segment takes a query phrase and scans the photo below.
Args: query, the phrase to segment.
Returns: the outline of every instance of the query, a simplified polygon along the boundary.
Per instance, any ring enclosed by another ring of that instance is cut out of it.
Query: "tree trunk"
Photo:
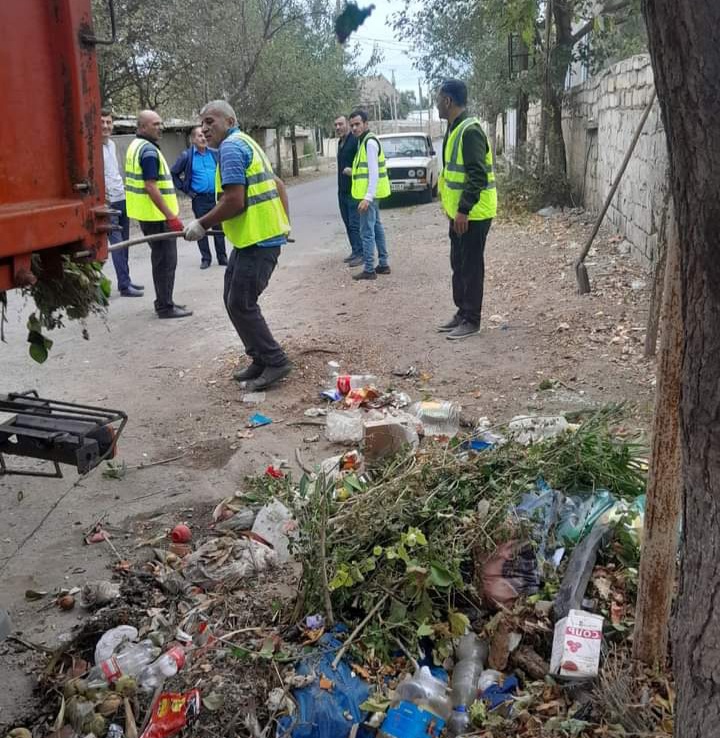
[[[549,160],[552,171],[555,176],[566,176],[567,168],[566,152],[564,138],[564,133],[562,127],[562,95],[554,91],[550,95],[549,110],[549,133],[548,137],[549,141]]]
[[[293,177],[298,177],[300,172],[299,167],[299,162],[297,148],[296,129],[294,124],[290,126],[290,138],[291,142],[292,162],[292,171]]]
[[[280,178],[282,178],[282,128],[278,125],[275,130],[276,161],[277,162],[275,174]]]
[[[720,198],[720,46],[712,29],[720,28],[720,4],[715,0],[696,0],[692,2],[672,0],[643,0],[642,5],[646,22],[657,90],[667,137],[676,219],[681,242],[682,308],[684,351],[681,394],[681,438],[685,500],[678,601],[672,630],[673,662],[677,692],[674,735],[678,738],[706,738],[717,735],[720,712],[720,618],[716,609],[720,601],[720,358]]]
[[[683,347],[681,300],[680,247],[678,239],[672,236],[667,243],[667,259],[662,318],[662,329],[653,430],[653,444],[647,494],[647,504],[642,548],[633,649],[633,656],[652,667],[664,667],[667,658],[668,626],[676,572],[677,535],[682,501],[680,438],[680,394]]]

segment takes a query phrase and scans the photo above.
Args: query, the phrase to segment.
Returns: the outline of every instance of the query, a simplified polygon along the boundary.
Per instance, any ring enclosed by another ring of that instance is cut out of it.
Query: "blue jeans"
[[[363,248],[360,233],[359,218],[359,214],[357,210],[357,201],[348,193],[339,192],[338,197],[339,207],[342,219],[344,223],[350,244],[352,257],[362,257],[363,253]]]
[[[126,210],[126,201],[123,200],[110,203],[110,208],[116,210],[120,211],[120,216],[111,216],[111,224],[120,226],[121,230],[113,230],[109,232],[108,237],[109,244],[112,245],[129,239],[129,221]],[[118,290],[122,292],[128,289],[131,283],[129,269],[129,260],[128,249],[126,248],[111,253],[114,268],[116,273]]]
[[[388,254],[386,245],[384,229],[380,218],[378,201],[370,202],[366,213],[358,212],[360,224],[360,232],[363,246],[364,272],[375,272],[375,252],[377,248],[378,266],[384,267],[388,265]]]
[[[216,200],[215,193],[200,193],[195,195],[191,202],[192,209],[196,218],[199,218],[206,214],[216,206]],[[227,262],[226,248],[224,235],[219,235],[213,236],[217,259],[220,264]],[[201,262],[211,263],[211,255],[208,236],[205,236],[198,241],[198,245],[201,256]],[[214,230],[220,230],[219,224]]]

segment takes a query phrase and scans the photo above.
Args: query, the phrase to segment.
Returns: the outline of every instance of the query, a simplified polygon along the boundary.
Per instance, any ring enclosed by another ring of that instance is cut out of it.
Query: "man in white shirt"
[[[113,127],[112,112],[108,109],[101,109],[101,116],[106,202],[113,210],[117,210],[120,214],[112,217],[111,221],[113,226],[120,226],[120,228],[109,232],[108,237],[110,245],[129,239],[129,221],[126,211],[126,200],[123,179],[118,164],[115,144],[111,138]],[[122,296],[131,297],[143,297],[143,285],[133,284],[130,278],[128,249],[124,248],[110,253],[112,258],[117,278],[118,288]]]

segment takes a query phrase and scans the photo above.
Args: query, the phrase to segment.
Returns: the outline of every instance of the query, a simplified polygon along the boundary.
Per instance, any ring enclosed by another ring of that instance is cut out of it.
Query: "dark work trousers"
[[[266,247],[250,246],[242,249],[233,248],[225,274],[224,291],[224,303],[229,316],[245,348],[247,354],[254,362],[264,366],[280,366],[288,361],[286,354],[273,337],[268,327],[258,304],[258,299],[267,286],[278,261],[281,247]]]
[[[354,199],[350,193],[339,192],[338,197],[339,207],[342,219],[344,223],[350,244],[352,257],[363,257],[363,247],[360,232],[360,221],[359,214],[357,209],[358,201]]]
[[[199,193],[194,196],[191,201],[192,209],[196,218],[202,217],[215,207],[216,201],[214,193]],[[225,263],[227,259],[225,241],[224,235],[213,235],[216,255],[218,263]],[[198,245],[203,263],[211,263],[211,255],[208,236],[205,236],[198,241]]]
[[[111,222],[113,226],[120,225],[120,230],[111,230],[108,235],[109,244],[112,245],[129,239],[129,221],[126,210],[126,202],[124,199],[119,201],[111,202],[109,208],[119,211],[120,215],[115,215],[111,217]],[[111,253],[114,268],[116,273],[118,290],[122,292],[128,289],[131,284],[129,269],[129,260],[128,247]]]
[[[151,251],[151,257],[152,273],[156,297],[154,304],[157,314],[169,311],[174,307],[173,294],[177,261],[177,238],[167,238],[149,244]],[[143,235],[152,235],[168,231],[169,227],[166,221],[138,221]]]
[[[451,261],[453,297],[457,310],[457,317],[479,327],[480,324],[484,284],[484,253],[486,240],[492,221],[492,219],[468,222],[468,231],[460,237],[453,231],[451,223],[449,232],[451,244],[450,261]]]

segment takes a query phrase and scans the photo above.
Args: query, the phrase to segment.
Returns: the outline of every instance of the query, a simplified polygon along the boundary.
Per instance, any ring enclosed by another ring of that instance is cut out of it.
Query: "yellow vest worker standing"
[[[162,132],[162,121],[159,115],[153,111],[147,110],[138,115],[136,137],[129,145],[126,156],[125,171],[126,204],[128,217],[138,220],[142,233],[147,236],[171,231],[182,232],[184,226],[178,217],[179,208],[169,167],[158,145]],[[173,303],[173,296],[177,258],[176,236],[150,242],[153,280],[156,295],[155,310],[160,319],[189,317],[193,313]]]
[[[453,297],[457,310],[455,316],[437,330],[446,333],[449,340],[459,340],[479,334],[484,284],[484,254],[486,239],[497,210],[497,200],[492,149],[477,119],[469,117],[466,110],[467,88],[462,81],[450,79],[443,82],[438,92],[436,102],[440,117],[449,121],[443,145],[443,167],[438,184],[443,208],[450,221],[451,261]]]
[[[384,156],[380,142],[374,134],[369,131],[368,116],[364,110],[354,110],[349,119],[351,132],[358,140],[358,147],[351,170],[352,183],[351,196],[357,203],[360,225],[360,234],[363,251],[363,271],[353,276],[354,280],[377,279],[376,274],[390,274],[384,229],[380,219],[379,200],[390,196],[390,187]],[[375,253],[377,249],[379,265],[375,266]]]
[[[287,241],[289,227],[287,194],[283,182],[274,175],[271,164],[260,145],[237,127],[237,116],[227,101],[217,100],[207,104],[201,112],[202,129],[209,146],[219,149],[215,186],[217,204],[212,210],[189,224],[184,233],[186,239],[196,241],[203,237],[208,229],[220,223],[232,250],[224,278],[224,301],[226,309],[251,361],[246,368],[235,373],[233,377],[251,391],[264,390],[288,375],[292,368],[292,364],[269,330],[258,304],[258,299],[267,286],[278,261],[281,248]]]

